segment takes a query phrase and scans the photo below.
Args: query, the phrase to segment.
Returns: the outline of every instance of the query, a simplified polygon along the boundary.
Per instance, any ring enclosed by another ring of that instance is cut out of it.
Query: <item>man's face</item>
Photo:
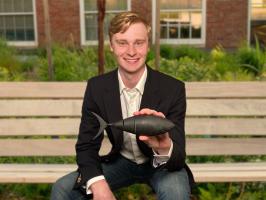
[[[149,50],[148,33],[147,29],[144,24],[140,23],[138,23],[131,25],[128,29],[128,30],[123,33],[115,33],[111,39],[111,49],[116,57],[119,67],[119,68],[123,73],[123,71],[127,73],[136,73],[144,69],[146,57]]]

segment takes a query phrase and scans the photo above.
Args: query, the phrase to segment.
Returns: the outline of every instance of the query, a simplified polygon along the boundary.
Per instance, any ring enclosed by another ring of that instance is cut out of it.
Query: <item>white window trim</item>
[[[81,46],[96,45],[98,44],[98,41],[97,40],[93,41],[86,41],[86,37],[85,24],[85,19],[84,4],[84,0],[79,0],[80,10],[80,32],[81,42]],[[127,10],[131,10],[131,0],[127,0],[127,6],[128,4]],[[105,39],[105,44],[109,44],[109,40]]]
[[[250,36],[251,38],[251,22],[252,18],[251,14],[252,10],[252,0],[248,0],[248,14],[247,29],[247,42],[250,46],[251,43],[250,38],[251,40]]]
[[[33,10],[33,14],[32,12],[33,17],[35,40],[33,41],[7,41],[7,44],[11,46],[27,48],[36,47],[38,46],[38,38],[37,25],[36,8],[36,3],[35,1],[37,0],[32,0]],[[13,15],[20,14],[26,14],[23,12],[19,13],[6,13],[2,15],[15,14]]]
[[[174,45],[180,44],[184,44],[195,45],[201,47],[205,47],[206,45],[206,0],[202,0],[202,21],[201,38],[199,39],[160,39],[160,43],[163,44],[176,44]],[[152,43],[155,44],[155,38],[156,12],[156,0],[152,0]]]

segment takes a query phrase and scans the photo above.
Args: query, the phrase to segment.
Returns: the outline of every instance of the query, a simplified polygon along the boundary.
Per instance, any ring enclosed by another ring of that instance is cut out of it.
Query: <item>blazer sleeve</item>
[[[168,161],[165,166],[169,171],[181,170],[181,169],[185,167],[185,160],[186,156],[185,147],[185,129],[184,131],[185,123],[186,103],[186,99],[185,86],[183,82],[179,82],[178,86],[174,92],[173,90],[173,95],[170,107],[168,113],[166,114],[166,118],[167,118],[174,122],[176,126],[169,132],[169,135],[173,142],[173,150],[169,160]]]
[[[78,166],[78,170],[80,174],[76,182],[75,189],[87,183],[86,182],[90,179],[96,176],[102,175],[102,170],[100,161],[99,152],[103,138],[103,134],[99,137],[94,140],[93,141],[93,137],[97,134],[99,126],[97,121],[93,115],[92,117],[91,111],[99,114],[99,109],[96,102],[94,98],[94,89],[96,92],[96,88],[93,85],[93,80],[89,80],[86,89],[83,101],[82,110],[82,115],[79,130],[78,139],[76,145],[76,159]]]

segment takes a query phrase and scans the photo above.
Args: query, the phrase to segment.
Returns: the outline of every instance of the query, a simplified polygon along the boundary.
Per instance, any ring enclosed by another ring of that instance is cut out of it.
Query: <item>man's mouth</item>
[[[126,62],[134,64],[135,63],[139,61],[139,58],[133,58],[135,59],[131,58],[124,58],[124,59]]]

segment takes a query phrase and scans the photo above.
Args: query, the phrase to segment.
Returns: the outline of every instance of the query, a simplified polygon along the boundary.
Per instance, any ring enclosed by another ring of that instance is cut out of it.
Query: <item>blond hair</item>
[[[148,32],[148,36],[150,37],[151,27],[149,23],[143,18],[138,14],[130,11],[126,12],[123,12],[116,15],[111,21],[109,27],[109,39],[111,40],[113,35],[117,33],[123,33],[133,24],[139,23],[143,23],[146,27]]]

